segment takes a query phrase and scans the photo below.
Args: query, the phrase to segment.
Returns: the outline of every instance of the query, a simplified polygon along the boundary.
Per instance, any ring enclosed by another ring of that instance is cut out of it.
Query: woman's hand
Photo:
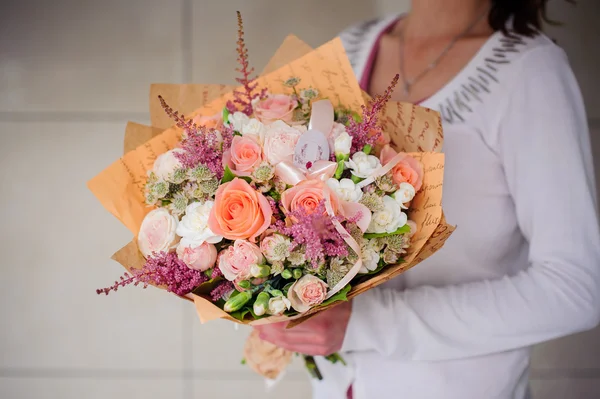
[[[306,321],[295,327],[290,329],[286,329],[287,322],[264,325],[255,327],[259,332],[259,337],[280,347],[291,351],[314,356],[327,356],[340,350],[342,346],[346,330],[350,317],[352,307],[351,302],[345,302],[329,310],[320,313]]]

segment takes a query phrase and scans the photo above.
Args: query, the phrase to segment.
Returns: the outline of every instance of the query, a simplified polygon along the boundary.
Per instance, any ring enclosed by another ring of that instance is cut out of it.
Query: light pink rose
[[[178,223],[178,219],[172,215],[164,208],[157,208],[147,214],[142,222],[138,236],[138,247],[143,256],[147,258],[154,252],[167,252],[173,249],[177,243],[179,239],[176,235],[176,230]]]
[[[247,241],[243,240],[235,240],[233,245],[224,250],[219,254],[218,261],[218,266],[226,279],[230,281],[243,280],[250,277],[250,270],[253,265],[263,264],[265,260],[258,246]]]
[[[266,98],[257,102],[254,106],[255,117],[265,124],[269,124],[277,120],[281,120],[288,123],[292,121],[294,109],[298,106],[298,102],[287,95],[281,94],[270,95]]]
[[[261,146],[253,136],[239,136],[235,135],[231,143],[230,151],[225,153],[223,159],[226,164],[238,175],[248,175],[261,163],[263,159]]]
[[[393,168],[391,172],[394,183],[398,185],[404,182],[411,184],[417,193],[421,189],[424,175],[423,165],[418,160],[407,154],[405,154],[402,158]],[[382,165],[387,164],[391,159],[397,155],[396,151],[392,149],[389,145],[385,145],[380,154],[380,158]]]
[[[303,313],[307,311],[312,307],[317,305],[323,302],[326,296],[327,290],[327,284],[319,278],[312,275],[304,275],[290,287],[287,296],[290,301],[293,308],[298,312]]]
[[[170,150],[158,156],[155,161],[153,167],[153,171],[157,177],[163,180],[170,181],[175,171],[183,167],[181,162],[175,154],[180,153],[178,154],[184,153],[184,150],[177,148],[176,149]]]
[[[270,125],[265,135],[263,149],[265,157],[270,164],[275,166],[282,161],[292,161],[296,144],[302,133],[299,129],[289,126],[284,121],[277,120]]]
[[[184,262],[190,269],[205,271],[214,266],[217,256],[217,251],[215,246],[206,242],[196,247],[185,246],[180,243],[177,247],[176,251],[178,258]]]

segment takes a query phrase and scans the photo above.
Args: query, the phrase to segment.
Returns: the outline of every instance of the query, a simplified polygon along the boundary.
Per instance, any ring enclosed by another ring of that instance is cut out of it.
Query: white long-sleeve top
[[[393,281],[356,297],[342,350],[350,366],[333,366],[325,361],[318,361],[326,379],[314,383],[315,399],[345,399],[347,388],[352,383],[354,399],[394,398],[407,399],[520,399],[526,397],[530,345],[597,326],[600,315],[600,242],[588,126],[580,91],[564,52],[545,36],[506,38],[501,32],[495,33],[461,72],[440,91],[420,105],[440,111],[443,116],[445,165],[443,206],[448,223],[458,225],[454,233],[439,252]],[[377,38],[395,17],[353,27],[341,36],[360,80]]]

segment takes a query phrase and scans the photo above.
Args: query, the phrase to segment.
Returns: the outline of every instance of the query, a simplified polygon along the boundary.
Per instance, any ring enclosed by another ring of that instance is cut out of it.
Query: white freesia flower
[[[167,181],[172,182],[172,178],[175,171],[182,168],[182,164],[176,156],[175,153],[183,153],[184,151],[178,148],[166,152],[158,156],[155,161],[153,167],[153,171],[159,179]]]
[[[265,125],[257,119],[252,118],[241,128],[243,129],[239,132],[243,135],[251,135],[256,137],[261,144],[263,143],[266,130]]]
[[[334,191],[338,198],[344,201],[353,202],[359,202],[363,195],[363,191],[350,179],[346,178],[339,180],[333,178],[329,178],[326,183],[329,188]]]
[[[174,248],[177,242],[176,231],[178,224],[178,219],[172,215],[164,208],[157,208],[146,215],[142,222],[138,236],[138,246],[143,256],[147,258],[154,252],[167,252]]]
[[[208,218],[214,203],[213,201],[206,201],[203,203],[199,202],[195,202],[187,206],[185,214],[177,227],[177,234],[182,237],[181,243],[185,246],[189,246],[192,248],[199,246],[205,242],[212,244],[220,242],[223,237],[219,236],[212,232],[208,226]]]
[[[268,314],[276,316],[282,315],[285,311],[290,309],[291,303],[288,298],[281,296],[277,296],[279,297],[274,297],[269,299],[268,308]]]
[[[337,136],[334,141],[334,151],[335,155],[349,155],[352,143],[352,137],[345,130]]]
[[[409,209],[403,204],[410,202],[414,197],[416,193],[415,189],[411,184],[406,182],[401,182],[399,188],[393,195],[394,199],[399,203],[402,209]]]
[[[351,170],[353,175],[362,178],[367,178],[371,176],[381,165],[380,161],[377,157],[372,155],[368,155],[361,151],[354,154],[350,160],[346,162],[346,166]]]
[[[384,209],[374,212],[369,226],[366,233],[392,233],[407,223],[407,215],[403,212],[401,210],[400,206],[396,200],[389,196],[383,196]]]
[[[235,131],[242,132],[242,128],[249,122],[250,118],[245,114],[241,112],[236,112],[234,113],[229,115],[228,118],[229,123],[230,123]]]
[[[358,273],[364,274],[377,269],[380,258],[379,252],[367,246],[362,248],[362,266]]]

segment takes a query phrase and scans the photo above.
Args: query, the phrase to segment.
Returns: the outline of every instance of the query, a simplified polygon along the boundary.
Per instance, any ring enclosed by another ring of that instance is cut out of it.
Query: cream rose
[[[204,203],[200,202],[196,202],[189,204],[186,208],[185,214],[177,227],[177,234],[182,237],[181,241],[184,246],[188,246],[195,248],[206,242],[212,244],[220,242],[224,237],[216,234],[209,228],[208,223],[209,215],[214,205],[214,201],[205,201]]]
[[[153,171],[159,179],[167,181],[172,182],[173,175],[175,171],[182,168],[182,164],[179,160],[175,154],[184,152],[183,150],[178,148],[166,152],[158,156],[155,161],[153,167]]]
[[[326,296],[327,290],[327,284],[319,278],[312,275],[304,275],[289,288],[287,296],[291,303],[291,306],[298,312],[303,313],[307,311],[312,307],[317,305],[323,302]]]
[[[354,154],[350,160],[346,162],[346,166],[351,170],[352,174],[358,177],[363,178],[367,178],[371,176],[377,169],[381,167],[380,160],[376,157],[372,155],[368,155],[360,150]]]
[[[339,199],[344,201],[351,202],[359,202],[363,195],[363,191],[350,179],[344,178],[339,180],[331,178],[326,181],[328,187],[336,194]]]
[[[396,200],[389,196],[384,196],[383,199],[384,208],[382,210],[374,212],[370,223],[366,233],[393,233],[399,228],[405,225],[407,221],[407,215],[403,212],[401,210],[400,206]]]
[[[288,125],[282,121],[278,120],[269,125],[264,137],[264,142],[263,151],[266,158],[269,163],[274,166],[283,161],[292,161],[296,145],[301,135],[301,131]]]
[[[176,230],[178,225],[178,219],[172,215],[164,208],[157,208],[146,215],[142,222],[138,236],[138,247],[143,256],[147,258],[155,252],[167,252],[174,248],[177,242]]]

